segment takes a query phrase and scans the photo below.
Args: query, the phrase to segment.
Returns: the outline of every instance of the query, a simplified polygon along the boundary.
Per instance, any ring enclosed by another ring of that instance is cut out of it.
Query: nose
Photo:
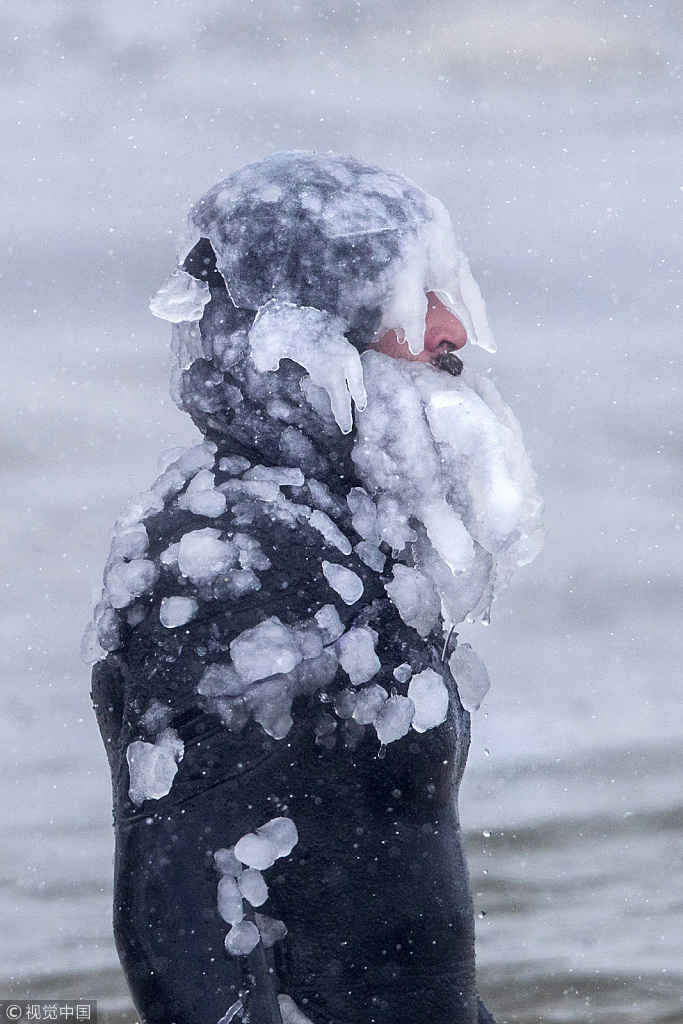
[[[425,320],[425,326],[424,347],[425,351],[435,355],[461,349],[466,344],[467,334],[463,324],[446,307],[439,299],[434,292],[427,292],[428,308]]]

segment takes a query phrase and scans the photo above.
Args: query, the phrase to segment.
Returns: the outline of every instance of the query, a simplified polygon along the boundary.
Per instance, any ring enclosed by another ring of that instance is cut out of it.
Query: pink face
[[[439,355],[460,349],[465,345],[467,338],[465,329],[458,319],[454,316],[438,298],[434,292],[427,292],[428,308],[425,319],[424,347],[421,352],[414,354],[410,351],[407,342],[399,342],[396,332],[392,330],[385,333],[375,342],[370,347],[392,357],[427,363],[433,362]]]

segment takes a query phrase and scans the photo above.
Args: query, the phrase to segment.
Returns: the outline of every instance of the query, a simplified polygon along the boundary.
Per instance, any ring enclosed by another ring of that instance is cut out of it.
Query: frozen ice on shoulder
[[[254,915],[255,922],[258,928],[264,948],[267,949],[271,948],[275,943],[284,939],[287,934],[287,929],[284,923],[280,920],[269,917],[256,912]]]
[[[258,944],[260,939],[260,935],[257,927],[253,922],[244,920],[239,923],[232,926],[225,939],[225,947],[227,952],[234,956],[244,956],[249,954]]]
[[[291,996],[281,993],[278,997],[278,1003],[283,1024],[312,1024],[311,1020],[301,1011]]]
[[[440,596],[432,580],[419,570],[396,562],[393,567],[393,580],[385,585],[385,589],[398,611],[403,622],[412,627],[423,637],[427,636],[438,621],[441,610]]]
[[[295,634],[276,617],[273,616],[254,627],[247,629],[231,642],[230,651],[233,663],[238,674],[247,683],[252,683],[270,676],[289,673],[299,664],[303,656]]]
[[[260,871],[255,868],[246,868],[238,879],[239,890],[243,898],[247,900],[252,907],[259,907],[268,899],[268,887]]]
[[[108,600],[112,607],[116,609],[126,608],[133,600],[151,592],[159,574],[158,568],[153,562],[146,559],[135,559],[129,562],[118,562],[111,566],[105,575],[105,589]]]
[[[266,837],[273,847],[277,859],[289,856],[299,839],[296,825],[292,819],[282,816],[278,816],[257,829],[258,834]]]
[[[389,697],[388,692],[382,687],[377,684],[371,684],[357,691],[355,703],[351,717],[361,725],[367,725],[374,724],[381,708]]]
[[[419,733],[423,733],[443,723],[448,715],[449,699],[448,690],[441,677],[432,668],[428,668],[413,676],[408,687],[408,697],[412,700],[415,707],[415,712],[412,722],[412,727]]]
[[[283,357],[290,359],[305,368],[313,383],[327,390],[335,419],[344,434],[349,434],[353,426],[352,399],[357,408],[364,408],[367,399],[363,382],[363,372],[358,351],[345,337],[348,326],[343,319],[321,310],[272,299],[260,308],[249,334],[252,358],[258,370],[262,372],[277,370]]]
[[[226,872],[218,883],[217,907],[220,915],[225,922],[233,925],[241,922],[244,916],[242,894],[238,881]]]
[[[317,611],[314,617],[323,633],[323,640],[325,644],[331,644],[341,636],[344,631],[344,627],[335,606],[331,604],[326,604]]]
[[[341,636],[337,641],[335,646],[338,653],[340,665],[347,674],[352,685],[356,686],[368,682],[381,669],[381,663],[374,648],[379,635],[368,626],[353,627]]]
[[[410,698],[396,695],[385,701],[379,709],[374,724],[380,744],[384,746],[402,738],[410,729],[415,712],[415,706]]]
[[[181,596],[163,597],[160,608],[160,623],[169,630],[186,624],[195,618],[198,612],[198,602],[193,598]]]
[[[318,531],[329,544],[335,547],[344,555],[350,555],[352,550],[351,544],[347,538],[327,514],[319,510],[315,510],[309,515],[308,520],[311,526]]]
[[[323,573],[328,583],[340,596],[347,605],[352,605],[362,596],[364,589],[362,581],[355,572],[339,564],[323,560],[321,565]]]
[[[174,729],[166,728],[157,738],[154,744],[143,741],[134,741],[128,745],[126,756],[129,769],[129,797],[138,807],[147,799],[159,799],[169,793],[178,769],[178,763],[182,760],[184,753],[184,744]]]
[[[449,659],[449,668],[457,686],[462,705],[468,711],[473,712],[479,709],[481,703],[490,687],[490,681],[486,667],[469,643],[458,644]]]
[[[236,564],[238,556],[237,548],[231,542],[219,540],[221,531],[208,527],[203,529],[188,532],[181,538],[178,556],[178,567],[181,573],[195,584],[210,583],[220,574],[231,568]]]

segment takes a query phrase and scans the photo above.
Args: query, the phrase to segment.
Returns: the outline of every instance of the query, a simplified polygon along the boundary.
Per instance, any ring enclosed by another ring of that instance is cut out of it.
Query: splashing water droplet
[[[377,755],[378,759],[383,759],[387,756],[386,755],[387,748],[385,744],[382,744],[379,750]]]

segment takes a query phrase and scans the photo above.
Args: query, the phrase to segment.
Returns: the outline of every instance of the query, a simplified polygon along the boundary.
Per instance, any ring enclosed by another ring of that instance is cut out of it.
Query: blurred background
[[[460,802],[477,910],[479,990],[500,1021],[683,1022],[683,717],[681,713],[681,401],[680,397],[683,11],[678,0],[299,0],[30,0],[4,0],[0,8],[2,386],[0,414],[2,501],[0,696],[0,996],[97,997],[106,1023],[136,1020],[111,936],[112,836],[108,769],[89,700],[89,673],[77,655],[118,513],[153,480],[162,450],[195,441],[195,430],[168,398],[170,327],[148,314],[148,301],[174,266],[174,242],[190,203],[231,169],[278,149],[331,149],[402,172],[445,201],[484,294],[499,353],[466,349],[466,357],[491,375],[521,421],[547,505],[547,549],[493,609],[491,626],[464,626],[461,634],[486,660],[493,684],[485,706],[473,717],[473,744]]]

